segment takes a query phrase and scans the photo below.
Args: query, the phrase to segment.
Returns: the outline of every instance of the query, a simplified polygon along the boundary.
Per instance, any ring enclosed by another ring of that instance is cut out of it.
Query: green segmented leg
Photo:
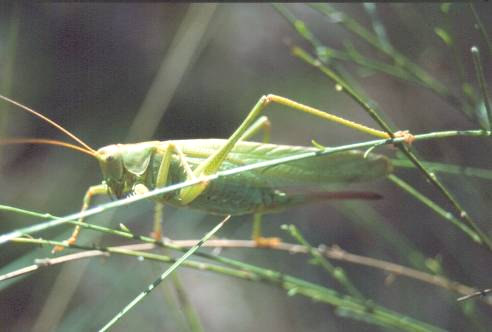
[[[166,185],[173,153],[176,153],[180,162],[184,169],[187,177],[187,179],[194,179],[196,178],[190,166],[187,162],[184,154],[179,147],[169,142],[165,148],[157,148],[157,153],[162,153],[162,160],[157,175],[155,187],[157,188],[162,187]]]
[[[176,153],[188,177],[192,179],[196,177],[195,176],[189,165],[186,161],[184,153],[179,148],[173,144],[169,144],[166,148],[160,148],[157,152],[163,155],[159,168],[156,181],[156,188],[166,185],[168,174],[173,153]],[[263,132],[263,142],[266,143],[269,141],[271,124],[266,116],[260,116],[246,131],[239,140],[246,140],[252,136],[256,135],[261,129]],[[152,235],[153,238],[158,241],[162,239],[162,220],[163,204],[157,202],[154,208],[154,225]],[[261,235],[251,237],[254,239],[260,239]],[[257,217],[261,218],[259,213]],[[139,191],[144,192],[141,188]]]
[[[102,184],[89,187],[84,197],[81,212],[83,212],[89,208],[92,198],[97,195],[106,195],[108,192],[108,188],[106,184]],[[75,243],[81,230],[81,226],[77,225],[69,239],[65,240],[64,243],[71,245]],[[62,246],[55,246],[52,250],[52,254],[63,250],[65,248]],[[77,221],[81,222],[84,220],[81,218]]]
[[[270,140],[271,127],[271,123],[267,116],[261,116],[260,118],[256,120],[256,122],[251,125],[239,140],[240,141],[248,140],[250,138],[258,133],[258,131],[262,130],[263,132],[263,137],[262,142],[267,144]]]
[[[256,246],[262,248],[274,248],[278,246],[282,241],[279,237],[266,237],[262,236],[262,221],[263,213],[255,213],[253,216],[253,226],[252,233],[251,237],[253,241],[255,241]]]
[[[263,214],[261,213],[254,213],[253,216],[253,225],[251,238],[255,241],[257,247],[268,248],[274,247],[278,245],[281,241],[281,239],[277,237],[263,237],[261,229],[262,218]],[[271,124],[269,120],[266,116],[261,116],[243,135],[240,139],[240,141],[246,140],[255,135],[261,130],[263,130],[263,136],[262,143],[269,143],[270,139]]]
[[[173,153],[177,154],[179,159],[189,178],[194,178],[195,175],[186,161],[184,153],[177,146],[170,144],[165,148],[160,148],[156,153],[162,153],[163,157],[159,169],[156,182],[156,187],[161,187],[166,185],[170,163]],[[263,131],[263,142],[267,143],[269,140],[271,127],[270,122],[266,116],[261,116],[248,128],[240,138],[239,141],[246,140],[255,135],[260,131]],[[256,242],[259,247],[271,247],[280,243],[280,239],[275,237],[269,238],[265,238],[261,236],[261,220],[262,214],[258,213],[254,215],[254,223],[252,235],[252,239]],[[162,239],[162,229],[161,225],[162,217],[163,205],[159,203],[156,203],[154,217],[154,229],[152,235],[152,237],[158,241]]]
[[[265,107],[272,102],[287,106],[293,109],[316,116],[323,119],[341,124],[346,126],[372,135],[377,137],[386,138],[390,138],[390,135],[385,132],[374,129],[333,115],[305,105],[296,102],[280,96],[271,95],[262,96],[244,120],[224,145],[224,146],[211,155],[193,171],[195,177],[205,176],[213,174],[217,172],[229,153],[234,147],[237,142],[241,140],[245,133],[247,134],[249,129],[255,122],[258,117]],[[206,181],[197,185],[181,189],[179,196],[183,205],[188,204],[198,197],[206,188],[208,184]]]
[[[173,153],[177,154],[188,177],[193,179],[194,175],[189,165],[184,158],[183,152],[173,144],[168,144],[167,148],[157,148],[157,153],[162,153],[163,155],[161,164],[158,173],[156,183],[156,187],[161,187],[166,185],[170,165]],[[92,198],[97,195],[106,195],[109,191],[107,184],[100,184],[88,188],[84,197],[81,213],[89,208]],[[161,213],[156,211],[154,219],[154,225],[153,236],[157,241],[161,240],[161,229],[159,213]],[[74,244],[79,236],[81,230],[80,226],[77,225],[69,239],[63,241],[68,244]],[[148,187],[138,182],[133,189],[136,194],[142,194],[148,191]],[[64,250],[64,246],[55,246],[51,252],[54,253]],[[83,218],[79,218],[79,222],[83,222]],[[155,222],[158,217],[159,223]]]
[[[156,202],[154,206],[154,221],[153,230],[151,234],[151,237],[157,241],[161,241],[163,232],[162,229],[162,222],[164,206],[162,203]]]
[[[156,188],[162,187],[166,185],[173,153],[177,154],[181,164],[183,167],[188,178],[196,178],[190,166],[186,160],[184,154],[179,147],[173,144],[168,144],[166,148],[158,148],[157,153],[162,153],[162,160],[158,172],[156,182]],[[156,202],[154,208],[154,221],[153,230],[150,236],[157,241],[162,241],[162,218],[164,207],[163,203]]]

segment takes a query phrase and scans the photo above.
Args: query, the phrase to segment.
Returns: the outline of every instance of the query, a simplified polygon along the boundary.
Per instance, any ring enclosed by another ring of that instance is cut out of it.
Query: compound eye
[[[122,158],[120,152],[111,147],[106,147],[101,153],[102,157],[100,161],[100,165],[103,175],[106,180],[110,184],[114,182],[119,182],[122,180],[124,169],[123,171],[123,167]]]

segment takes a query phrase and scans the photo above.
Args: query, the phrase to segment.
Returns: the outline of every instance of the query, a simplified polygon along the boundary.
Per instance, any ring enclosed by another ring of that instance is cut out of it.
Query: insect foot
[[[150,237],[156,241],[159,242],[163,243],[164,242],[163,240],[162,231],[160,230],[155,230],[151,232],[150,233]]]
[[[66,246],[70,246],[75,244],[76,243],[78,232],[76,236],[72,235],[68,240],[63,241],[63,242]],[[54,246],[51,252],[53,254],[63,251],[65,248],[65,246],[57,245],[55,246]]]
[[[415,136],[408,131],[409,130],[405,130],[403,131],[398,131],[394,133],[394,137],[397,138],[402,138],[405,143],[409,145],[411,145],[415,140]]]
[[[259,237],[254,239],[255,243],[256,241],[256,247],[261,248],[274,248],[278,247],[281,243],[282,241],[280,238],[276,237]]]

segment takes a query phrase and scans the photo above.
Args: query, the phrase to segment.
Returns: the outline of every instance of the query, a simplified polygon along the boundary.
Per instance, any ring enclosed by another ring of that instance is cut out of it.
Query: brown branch
[[[382,270],[398,276],[403,276],[447,289],[462,295],[468,295],[477,292],[477,289],[448,279],[444,277],[431,274],[397,264],[377,259],[350,253],[342,249],[339,246],[335,245],[330,247],[322,246],[318,248],[323,255],[328,258],[366,266]],[[256,248],[256,242],[251,240],[209,240],[204,246],[218,248]],[[294,254],[298,253],[307,254],[309,249],[301,245],[282,242],[276,246],[268,249],[282,250]],[[167,243],[180,247],[185,248],[192,246],[197,240],[167,240]],[[487,299],[486,303],[492,306],[492,301]]]
[[[109,253],[98,250],[88,250],[53,258],[36,259],[35,264],[10,272],[0,276],[0,282],[9,279],[20,276],[24,274],[30,273],[42,268],[50,266],[77,260],[81,259],[94,257],[99,256],[109,256]],[[152,244],[139,244],[133,245],[121,246],[117,248],[131,250],[148,250],[152,249],[156,246]]]
[[[488,294],[492,292],[492,289],[482,289],[484,290],[480,290],[461,297],[456,300],[459,302],[460,302],[479,296],[484,297]]]
[[[455,292],[466,297],[479,291],[478,289],[453,281],[441,276],[437,276],[401,265],[369,257],[362,256],[350,253],[335,245],[330,247],[321,246],[317,249],[327,258],[370,267],[382,270],[398,276],[403,276],[414,279]],[[100,256],[108,256],[108,253],[98,250],[90,250],[54,258],[49,258],[37,260],[35,264],[0,276],[0,281],[2,281],[25,274],[33,272],[43,267],[64,263],[70,261],[86,258]],[[212,239],[203,244],[203,247],[207,247],[224,249],[231,248],[245,248],[258,249],[256,242],[251,240],[242,240]],[[264,248],[264,249],[286,251],[292,254],[308,254],[308,249],[301,245],[282,242],[273,247]],[[176,240],[164,239],[164,246],[168,244],[175,247],[186,248],[194,246],[198,240]],[[113,247],[116,248],[130,250],[151,250],[157,246],[151,243]],[[492,306],[492,300],[486,297],[481,297],[481,300],[485,303]]]

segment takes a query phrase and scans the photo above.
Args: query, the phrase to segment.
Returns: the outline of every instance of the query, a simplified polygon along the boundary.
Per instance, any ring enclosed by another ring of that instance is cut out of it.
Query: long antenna
[[[13,138],[9,139],[0,139],[0,145],[23,144],[40,144],[60,146],[71,149],[79,151],[89,155],[97,159],[98,159],[97,153],[82,147],[61,141],[48,139],[36,138]]]
[[[64,133],[65,134],[77,142],[87,150],[96,155],[96,151],[85,143],[80,139],[76,136],[65,129],[63,127],[52,120],[41,114],[28,107],[13,100],[0,94],[0,98],[12,104],[17,106],[22,109],[38,117],[47,122]],[[34,141],[31,143],[35,143]]]

